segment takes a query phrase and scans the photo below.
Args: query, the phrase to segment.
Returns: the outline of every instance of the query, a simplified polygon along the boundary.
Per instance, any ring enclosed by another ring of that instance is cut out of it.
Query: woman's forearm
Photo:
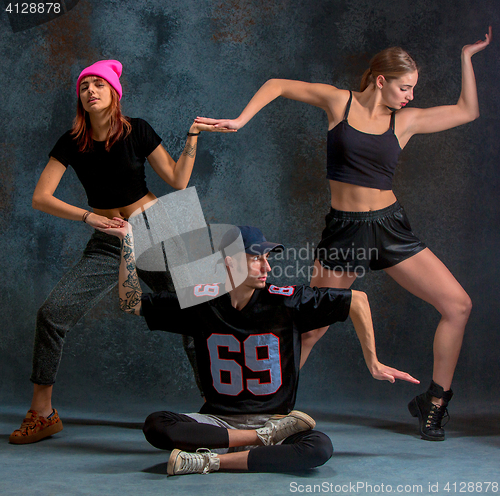
[[[276,79],[272,79],[263,84],[252,98],[236,120],[240,129],[242,127],[247,123],[264,107],[272,101],[281,95],[282,91],[280,80]]]
[[[461,60],[462,72],[462,90],[457,105],[469,121],[479,117],[479,109],[475,76],[471,59],[473,55],[485,49],[489,44],[492,38],[492,29],[490,25],[488,32],[485,36],[485,40],[479,40],[473,44],[467,45],[462,48]]]
[[[479,108],[475,75],[472,64],[471,56],[466,53],[462,52],[461,61],[462,59],[462,87],[460,96],[457,104],[463,111],[467,113],[471,121],[479,117]]]
[[[199,136],[188,136],[186,142],[183,152],[176,163],[173,172],[173,180],[171,185],[177,189],[183,189],[187,187],[193,171],[197,149],[197,144]],[[196,133],[200,131],[190,129],[190,133]]]
[[[104,228],[117,227],[120,225],[120,221],[115,219],[111,219],[88,210],[73,206],[58,199],[49,193],[38,193],[36,190],[32,202],[33,208],[58,217],[70,220],[83,221],[90,226],[96,228]]]
[[[201,132],[194,123],[189,130],[189,131],[184,149],[177,162],[170,156],[163,146],[159,145],[147,158],[150,164],[157,174],[168,184],[176,189],[183,189],[187,187],[192,173],[195,161],[197,148],[198,134]]]
[[[84,209],[71,205],[58,199],[52,195],[46,194],[38,194],[36,192],[33,196],[32,203],[33,208],[58,217],[70,220],[82,221],[84,214],[89,211]]]

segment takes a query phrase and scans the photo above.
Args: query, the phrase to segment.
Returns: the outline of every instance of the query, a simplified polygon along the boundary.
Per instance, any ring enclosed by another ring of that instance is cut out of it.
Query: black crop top
[[[395,112],[391,114],[390,127],[385,133],[379,135],[369,134],[357,130],[349,125],[348,116],[352,99],[352,91],[350,95],[343,120],[328,132],[327,143],[327,178],[333,180],[381,190],[392,190],[392,180],[401,150],[396,136],[394,132],[395,118]]]
[[[70,164],[74,169],[86,192],[89,206],[100,209],[107,209],[125,207],[137,201],[148,193],[145,176],[145,169],[144,164],[147,156],[161,143],[161,139],[147,122],[138,118],[130,119],[132,127],[131,133],[124,139],[120,140],[113,145],[108,153],[105,149],[105,142],[94,141],[92,151],[83,153],[78,151],[77,142],[68,131],[59,139],[49,155],[62,163],[67,168]]]

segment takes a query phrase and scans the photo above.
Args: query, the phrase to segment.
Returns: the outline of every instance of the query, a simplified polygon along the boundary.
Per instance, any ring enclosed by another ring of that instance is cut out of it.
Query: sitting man
[[[229,469],[269,472],[303,470],[324,464],[333,454],[332,441],[324,434],[314,430],[315,421],[305,413],[293,410],[298,383],[302,333],[351,317],[368,367],[374,378],[394,382],[396,378],[418,383],[411,375],[383,365],[377,360],[371,314],[366,294],[357,291],[301,286],[278,287],[265,282],[271,269],[268,258],[270,252],[284,249],[282,245],[268,242],[259,229],[247,226],[233,229],[233,240],[241,233],[245,251],[221,260],[226,266],[228,292],[218,297],[219,284],[200,285],[185,289],[199,298],[201,303],[181,310],[177,297],[171,293],[142,294],[136,272],[132,231],[127,223],[122,229],[106,229],[122,239],[122,256],[119,277],[120,306],[124,311],[145,317],[149,329],[190,335],[194,338],[199,372],[206,400],[199,413],[181,414],[165,411],[151,414],[145,422],[144,431],[147,440],[158,449],[172,450],[167,467],[168,475],[209,472]],[[239,286],[230,285],[243,273],[245,278]]]

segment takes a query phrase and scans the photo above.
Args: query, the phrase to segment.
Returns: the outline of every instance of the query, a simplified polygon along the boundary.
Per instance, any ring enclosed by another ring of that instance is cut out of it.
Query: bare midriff
[[[363,212],[383,209],[393,204],[397,200],[392,190],[382,190],[330,180],[331,200],[331,206],[336,210],[352,212]]]
[[[145,209],[149,208],[153,202],[157,201],[157,197],[151,192],[148,192],[144,197],[130,205],[122,207],[110,209],[101,209],[93,208],[93,212],[99,215],[104,216],[110,218],[119,217],[125,219],[132,217],[134,213],[136,214]]]

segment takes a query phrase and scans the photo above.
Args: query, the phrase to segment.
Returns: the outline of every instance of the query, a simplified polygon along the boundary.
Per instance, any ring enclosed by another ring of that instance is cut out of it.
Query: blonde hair
[[[364,91],[370,84],[375,83],[376,78],[382,74],[386,80],[396,79],[409,72],[418,71],[418,67],[416,63],[410,55],[406,51],[399,47],[391,47],[380,52],[373,57],[370,62],[370,67],[364,73],[361,80],[360,91]]]

